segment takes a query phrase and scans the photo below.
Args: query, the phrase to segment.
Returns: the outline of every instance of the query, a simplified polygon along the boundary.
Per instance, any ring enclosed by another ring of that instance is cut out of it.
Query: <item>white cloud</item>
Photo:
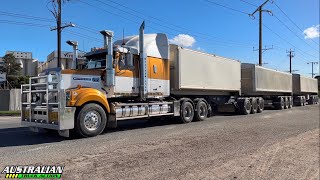
[[[189,35],[185,34],[180,34],[176,36],[172,39],[169,39],[169,42],[175,44],[176,44],[180,46],[188,47],[192,47],[195,42],[196,42],[195,38]]]
[[[304,38],[306,39],[310,39],[317,38],[320,36],[320,32],[319,31],[320,25],[315,25],[317,26],[313,26],[304,30],[304,32],[303,32],[305,36]]]
[[[202,52],[206,52],[205,51],[203,48],[199,47],[198,47],[195,49]]]

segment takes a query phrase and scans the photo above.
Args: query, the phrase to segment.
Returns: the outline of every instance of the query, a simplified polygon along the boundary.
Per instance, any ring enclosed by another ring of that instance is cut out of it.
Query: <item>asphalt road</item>
[[[54,134],[42,133],[38,134],[31,132],[25,127],[20,126],[19,117],[0,117],[0,170],[6,165],[24,165],[35,164],[50,165],[56,164],[65,165],[64,179],[210,179],[319,179],[319,104],[280,111],[274,110],[268,110],[263,113],[245,116],[235,115],[219,115],[212,117],[205,121],[186,124],[180,124],[169,119],[158,121],[149,121],[141,120],[121,122],[118,128],[93,138],[69,140]]]

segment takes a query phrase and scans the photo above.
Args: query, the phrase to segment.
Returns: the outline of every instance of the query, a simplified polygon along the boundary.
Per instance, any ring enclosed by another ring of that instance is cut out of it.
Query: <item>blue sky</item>
[[[166,33],[172,41],[183,43],[191,48],[251,63],[258,63],[258,51],[253,51],[253,47],[258,48],[258,13],[255,20],[246,15],[256,9],[255,5],[260,5],[265,0],[170,0],[152,1],[148,0],[138,0],[134,1],[122,0],[71,0],[63,4],[63,12],[62,17],[64,22],[72,22],[78,26],[64,30],[62,36],[62,50],[72,51],[71,47],[66,44],[66,40],[78,40],[80,49],[87,51],[92,47],[102,47],[102,37],[98,31],[104,29],[114,30],[116,37],[122,38],[123,28],[126,36],[137,34],[140,23],[144,20],[146,21],[146,33],[155,33],[159,32]],[[268,3],[264,8],[273,12],[274,16],[271,16],[267,13],[263,13],[263,46],[274,48],[263,53],[263,59],[267,67],[285,71],[289,71],[289,59],[285,50],[295,49],[295,56],[292,63],[294,71],[299,69],[298,73],[310,76],[311,66],[306,63],[312,61],[319,61],[319,37],[306,39],[302,30],[319,25],[319,0],[275,0],[274,3]],[[0,56],[4,55],[6,50],[27,51],[33,52],[33,57],[41,61],[45,61],[48,54],[56,49],[56,31],[50,31],[50,26],[55,26],[54,18],[47,7],[52,7],[48,0],[11,0],[2,2],[0,13]],[[318,65],[314,69],[318,72]]]

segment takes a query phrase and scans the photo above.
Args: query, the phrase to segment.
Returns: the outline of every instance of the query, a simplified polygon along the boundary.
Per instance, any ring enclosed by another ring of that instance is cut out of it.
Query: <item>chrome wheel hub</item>
[[[97,127],[99,127],[101,123],[101,119],[99,117],[98,113],[94,111],[92,111],[88,112],[85,116],[84,121],[85,128],[90,131],[94,131],[95,130],[99,128]]]

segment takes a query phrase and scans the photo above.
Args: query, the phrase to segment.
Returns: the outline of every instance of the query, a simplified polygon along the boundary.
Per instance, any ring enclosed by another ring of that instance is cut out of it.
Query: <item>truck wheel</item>
[[[297,105],[302,106],[303,106],[303,99],[301,95],[299,98],[299,104]]]
[[[314,100],[313,96],[310,96],[309,100],[308,101],[308,105],[310,105],[314,104]]]
[[[306,100],[304,96],[302,96],[302,103],[303,101],[302,106],[304,106],[306,105]]]
[[[275,107],[277,110],[281,110],[284,109],[285,104],[284,99],[283,97],[279,97],[279,103],[278,101],[275,105]]]
[[[251,114],[253,114],[257,113],[258,106],[257,99],[258,98],[252,98],[251,105],[252,103],[251,108]]]
[[[256,99],[258,100],[258,104],[257,113],[261,113],[264,109],[264,100],[265,99],[261,98]]]
[[[208,109],[207,105],[203,100],[199,100],[196,105],[196,108],[197,112],[196,110],[195,115],[194,117],[195,121],[202,121],[206,119],[208,115]]]
[[[237,103],[239,107],[240,114],[246,115],[250,114],[251,110],[251,103],[249,99],[250,98],[246,98],[242,99],[239,99],[237,102]]]
[[[74,129],[77,136],[78,137],[91,137],[96,136],[103,132],[105,128],[107,120],[107,118],[106,114],[104,110],[100,105],[92,103],[88,104],[87,104],[81,108],[77,115]]]
[[[182,123],[189,123],[193,120],[194,116],[194,109],[192,104],[190,103],[192,102],[187,101],[183,101],[183,104],[182,102],[181,108],[180,119]]]
[[[289,97],[288,100],[289,103],[288,106],[289,109],[293,107],[293,101],[292,97]]]
[[[288,109],[289,105],[289,102],[288,97],[284,97],[284,109]]]

